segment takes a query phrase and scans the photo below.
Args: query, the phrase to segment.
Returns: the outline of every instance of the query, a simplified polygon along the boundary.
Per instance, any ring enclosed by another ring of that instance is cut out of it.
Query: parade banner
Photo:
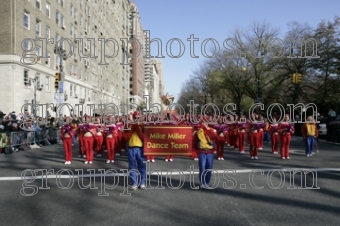
[[[149,156],[147,155],[162,156],[191,156],[192,148],[192,143],[193,131],[192,127],[188,126],[145,126],[144,135],[144,155]]]

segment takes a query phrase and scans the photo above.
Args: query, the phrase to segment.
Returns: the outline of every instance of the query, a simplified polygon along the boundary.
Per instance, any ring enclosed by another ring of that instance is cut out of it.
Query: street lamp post
[[[35,74],[35,77],[30,79],[33,83],[34,81],[34,100],[32,101],[33,103],[32,102],[33,108],[33,113],[35,119],[37,117],[37,113],[35,112],[37,112],[36,108],[37,110],[36,101],[36,91],[38,88],[38,86],[39,78],[38,74]],[[40,87],[39,85],[39,89],[40,89],[44,86],[42,84]]]

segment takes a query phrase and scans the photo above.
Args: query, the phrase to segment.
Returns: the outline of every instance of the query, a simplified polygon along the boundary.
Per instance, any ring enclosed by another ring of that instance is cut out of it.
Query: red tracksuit
[[[281,156],[282,158],[286,158],[289,157],[289,153],[291,138],[291,136],[294,132],[294,127],[288,128],[287,125],[291,125],[290,124],[286,122],[282,122],[278,124],[278,129],[280,132],[281,148]]]
[[[65,153],[65,161],[70,161],[71,163],[72,159],[72,137],[67,137],[69,138],[63,138],[63,145]]]
[[[277,153],[278,151],[278,145],[279,137],[278,128],[278,124],[274,124],[270,125],[269,131],[271,136],[271,143],[272,153]]]
[[[250,149],[250,156],[253,157],[257,156],[258,152],[259,144],[259,133],[255,130],[256,131],[251,131],[249,135]]]

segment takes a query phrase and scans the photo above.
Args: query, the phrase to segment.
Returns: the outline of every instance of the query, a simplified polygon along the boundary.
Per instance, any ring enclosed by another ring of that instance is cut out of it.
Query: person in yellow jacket
[[[305,145],[306,156],[309,157],[314,155],[312,155],[314,148],[315,137],[316,139],[318,136],[318,131],[317,126],[312,116],[310,116],[307,118],[307,122],[302,126],[302,135],[304,140],[306,144]]]
[[[196,134],[199,141],[197,145],[198,145],[197,149],[199,161],[198,163],[199,167],[199,178],[202,190],[203,189],[208,189],[211,178],[213,165],[214,153],[214,141],[216,138],[216,134],[212,128],[208,127],[208,123],[201,121],[201,125]]]
[[[130,188],[135,191],[139,185],[142,190],[146,187],[146,164],[144,163],[146,160],[145,155],[144,157],[143,142],[144,138],[143,129],[139,122],[131,125],[131,130],[127,130],[124,134],[124,137],[128,144],[128,156],[129,172],[130,170],[129,176],[132,183]],[[138,111],[135,111],[132,116],[135,122],[137,120],[139,121],[140,115]],[[139,182],[136,173],[137,169],[140,175],[140,180]]]

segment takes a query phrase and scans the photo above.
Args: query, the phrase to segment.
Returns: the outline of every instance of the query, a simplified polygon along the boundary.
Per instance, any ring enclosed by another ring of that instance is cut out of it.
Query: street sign
[[[55,98],[56,103],[59,104],[64,103],[64,97],[65,99],[64,93],[56,93]]]
[[[63,87],[64,89],[63,83],[61,80],[59,83],[59,92],[62,93],[64,92]]]

